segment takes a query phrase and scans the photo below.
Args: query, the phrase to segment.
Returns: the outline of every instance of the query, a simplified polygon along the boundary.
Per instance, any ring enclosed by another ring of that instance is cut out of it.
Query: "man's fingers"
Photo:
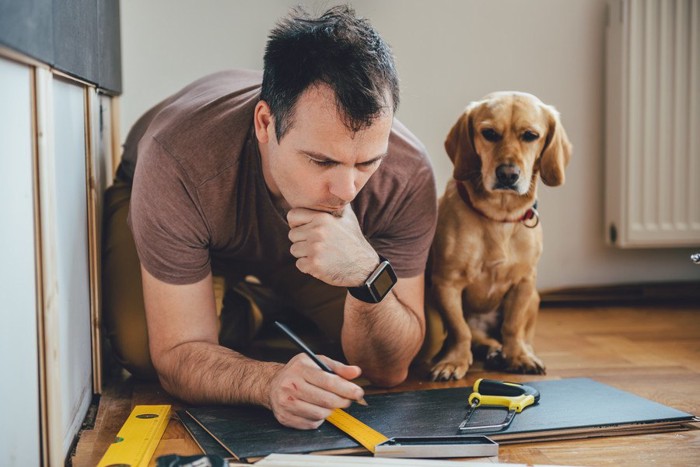
[[[283,425],[299,429],[315,429],[327,418],[334,409],[348,407],[352,401],[360,399],[364,394],[362,388],[338,375],[323,371],[308,355],[301,353],[292,358],[280,372],[275,385],[271,405],[276,418]],[[349,366],[320,355],[324,362],[336,371],[343,373],[347,377],[354,377],[360,374],[360,368],[353,366]]]
[[[338,375],[348,380],[352,380],[359,377],[363,371],[358,366],[352,365],[346,365],[342,363],[322,355],[318,357],[320,358]]]
[[[308,229],[305,229],[303,225],[298,227],[292,228],[289,231],[288,236],[289,240],[293,243],[297,243],[308,240]]]
[[[288,406],[282,405],[285,411],[295,416],[300,417],[313,422],[323,420],[329,416],[333,409],[324,407],[302,399],[294,399]],[[303,395],[308,397],[308,392]]]
[[[343,374],[332,374],[325,372],[314,372],[307,375],[305,379],[310,383],[333,393],[342,398],[354,401],[364,397],[364,390],[359,386],[349,380],[358,376],[361,372],[358,367],[351,367],[335,361],[323,356],[318,356],[335,371],[340,370]],[[351,377],[346,378],[346,375]]]
[[[318,428],[322,424],[326,417],[315,419],[310,419],[288,412],[275,413],[275,416],[282,425],[293,428],[305,430],[310,430]]]
[[[352,399],[345,397],[339,395],[324,388],[309,383],[308,386],[304,385],[304,401],[314,405],[328,410],[332,410],[336,408],[345,408],[351,405]]]
[[[296,392],[295,397],[312,403],[323,405],[328,408],[336,408],[341,406],[336,404],[340,399],[331,400],[330,397],[335,396],[341,399],[356,400],[364,395],[362,388],[341,375],[329,373],[323,370],[305,353],[301,353],[294,356],[287,365],[304,383],[291,385],[285,384],[288,388],[293,386]],[[357,377],[361,372],[359,367],[345,365],[323,355],[317,356],[334,371],[339,370],[348,376]],[[319,391],[326,392],[328,396],[321,396]],[[318,388],[318,391],[313,391],[314,387]]]
[[[293,243],[290,248],[290,253],[296,258],[303,258],[309,256],[308,249],[308,242],[303,242]]]
[[[293,228],[312,222],[315,217],[321,215],[329,215],[323,212],[304,208],[294,208],[287,212],[287,221],[290,227]]]
[[[311,263],[307,258],[303,257],[298,259],[297,260],[295,264],[296,264],[297,269],[301,272],[305,274],[310,274],[311,272]]]

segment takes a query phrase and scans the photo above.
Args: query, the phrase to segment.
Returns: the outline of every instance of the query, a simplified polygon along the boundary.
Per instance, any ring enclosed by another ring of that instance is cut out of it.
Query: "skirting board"
[[[687,281],[683,282],[651,283],[628,284],[552,289],[540,291],[542,305],[581,304],[599,303],[622,304],[630,303],[639,304],[654,302],[675,303],[698,303],[700,299],[700,281]]]

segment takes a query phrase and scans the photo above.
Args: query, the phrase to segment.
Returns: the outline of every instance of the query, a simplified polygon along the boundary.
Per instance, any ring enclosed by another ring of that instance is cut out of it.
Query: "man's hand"
[[[292,243],[290,251],[297,259],[296,265],[299,270],[333,286],[346,287],[359,286],[369,276],[379,263],[379,257],[363,235],[355,215],[349,204],[337,214],[301,208],[291,209],[286,216],[290,227],[289,238]]]
[[[365,395],[363,391],[359,386],[347,380],[355,379],[362,373],[358,366],[348,366],[325,357],[319,356],[336,374],[331,374],[321,370],[306,354],[299,354],[294,357],[276,374],[271,383],[269,406],[278,421],[285,426],[300,429],[317,429],[335,408],[344,408]]]

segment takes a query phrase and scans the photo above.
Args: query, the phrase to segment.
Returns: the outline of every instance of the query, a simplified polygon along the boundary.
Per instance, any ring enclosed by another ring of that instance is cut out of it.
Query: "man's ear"
[[[259,142],[265,144],[276,138],[275,134],[274,121],[269,105],[264,100],[260,100],[256,105],[254,112],[254,127],[256,136]]]
[[[458,180],[466,180],[469,176],[470,172],[480,171],[481,165],[481,161],[475,149],[473,138],[473,125],[472,116],[473,110],[476,106],[476,103],[471,103],[453,126],[447,136],[444,145],[446,151],[454,165],[453,177]]]
[[[557,186],[562,185],[565,181],[565,169],[569,162],[572,152],[572,146],[562,125],[560,119],[559,114],[553,107],[545,105],[544,108],[545,112],[548,116],[548,131],[545,143],[540,160],[540,176],[544,183],[549,186]]]

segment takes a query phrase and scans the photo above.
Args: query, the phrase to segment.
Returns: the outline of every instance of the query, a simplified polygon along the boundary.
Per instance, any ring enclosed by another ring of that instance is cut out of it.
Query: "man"
[[[138,121],[127,139],[118,182],[108,195],[107,231],[123,230],[105,246],[105,312],[109,338],[118,359],[135,374],[148,374],[151,361],[165,390],[191,403],[250,403],[268,407],[282,424],[301,429],[317,428],[334,408],[345,407],[363,396],[363,390],[351,381],[362,374],[376,385],[391,386],[403,381],[424,337],[423,273],[436,222],[435,184],[428,159],[418,140],[393,118],[398,101],[398,82],[391,52],[379,35],[350,9],[341,5],[314,19],[298,10],[271,31],[265,54],[263,76],[256,72],[228,71],[202,78],[156,106]],[[314,323],[323,334],[340,342],[349,365],[323,357],[336,374],[325,373],[303,353],[283,364],[253,360],[241,354],[260,325],[289,312],[290,308]],[[130,195],[129,222],[138,254],[143,290],[143,305],[133,298],[133,285],[113,283],[113,277],[137,262],[122,224]],[[213,272],[226,278],[227,289],[219,325],[213,290]],[[135,329],[145,307],[150,355]],[[273,297],[278,306],[264,306],[264,297]]]

